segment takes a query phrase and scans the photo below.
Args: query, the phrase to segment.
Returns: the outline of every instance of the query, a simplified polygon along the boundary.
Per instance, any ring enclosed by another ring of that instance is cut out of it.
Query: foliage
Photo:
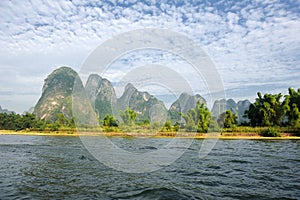
[[[63,115],[65,114],[59,113],[57,114],[56,115],[56,121],[55,121],[58,125],[60,127],[75,127],[74,119],[73,118],[70,120]]]
[[[74,119],[70,120],[66,118],[63,114],[57,114],[56,118],[57,118],[55,122],[46,122],[45,120],[37,118],[35,114],[27,113],[23,115],[12,113],[9,114],[5,113],[0,113],[0,129],[5,130],[13,130],[17,131],[22,130],[34,130],[41,131],[45,130],[56,131],[63,128],[74,128]]]
[[[110,115],[106,115],[104,119],[103,120],[103,126],[114,127],[118,127],[118,124],[114,117]]]
[[[107,126],[109,127],[104,127],[103,130],[105,132],[121,132],[121,131],[118,127],[112,126]]]
[[[127,107],[125,111],[120,111],[120,114],[123,120],[124,124],[131,126],[134,125],[136,117],[137,117],[137,113],[133,110],[128,107]]]
[[[218,121],[218,123],[220,127],[231,128],[236,126],[237,124],[237,117],[235,113],[233,113],[229,110],[227,110],[227,111],[221,114],[220,115],[217,121]]]
[[[209,131],[212,132],[219,132],[220,131],[220,127],[215,117],[211,117],[210,123],[209,126]]]
[[[186,123],[186,130],[191,132],[192,131],[203,132],[207,132],[208,130],[211,118],[211,113],[210,113],[208,108],[202,103],[199,102],[201,101],[198,101],[195,108],[190,109],[186,114],[182,113],[180,113],[183,118],[185,119]]]
[[[172,122],[171,120],[167,120],[164,124],[164,125],[160,131],[163,132],[178,132],[179,130],[179,125],[180,124],[176,123],[173,125],[172,126]]]
[[[165,123],[164,127],[165,127],[167,131],[170,131],[172,127],[171,121],[169,120],[168,119]]]
[[[295,89],[289,88],[289,95],[286,95],[285,98],[285,102],[288,106],[287,116],[288,120],[288,124],[296,128],[300,128],[300,111],[299,113],[300,107],[300,87],[297,91],[293,90]]]
[[[0,129],[11,130],[20,130],[31,129],[35,127],[38,121],[35,116],[35,115],[28,113],[24,114],[26,115],[21,115],[13,113],[8,114],[6,113],[0,113]],[[40,126],[40,123],[39,124]]]
[[[281,133],[277,130],[273,128],[269,127],[271,128],[268,128],[268,129],[261,132],[260,134],[265,137],[281,137]]]
[[[286,113],[288,109],[288,105],[286,101],[282,102],[281,103],[281,99],[282,95],[280,93],[278,94],[265,94],[263,97],[260,92],[259,94],[258,92],[258,97],[254,103],[250,105],[249,110],[245,112],[247,113],[249,120],[250,118],[250,124],[253,126],[280,126],[282,122],[282,120]]]
[[[245,114],[250,120],[250,125],[254,126],[281,126],[288,125],[294,128],[300,128],[300,87],[297,91],[289,87],[289,94],[285,95],[285,99],[281,102],[282,94],[265,94],[262,97],[261,93],[258,93],[258,97],[254,103],[250,105],[249,110],[246,111]]]

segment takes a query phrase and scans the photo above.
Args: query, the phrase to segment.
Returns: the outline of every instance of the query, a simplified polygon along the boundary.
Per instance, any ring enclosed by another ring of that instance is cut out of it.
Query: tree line
[[[294,128],[300,128],[300,87],[297,91],[292,88],[288,88],[288,95],[283,96],[282,94],[266,94],[262,95],[259,91],[258,96],[253,104],[250,105],[249,110],[245,114],[250,120],[250,126],[290,126]]]
[[[113,117],[115,116],[108,115],[99,121],[100,125],[105,128],[110,127],[114,127],[116,128],[120,126],[132,127],[137,126],[144,127],[161,128],[161,131],[177,131],[181,128],[188,132],[199,132],[216,131],[225,128],[231,128],[239,126],[266,127],[289,127],[300,130],[300,87],[297,91],[292,88],[288,88],[288,94],[284,96],[281,94],[266,94],[262,95],[259,91],[257,94],[258,96],[245,113],[244,117],[249,119],[249,123],[238,124],[237,115],[228,110],[216,117],[214,117],[204,103],[197,102],[196,107],[191,109],[186,113],[179,113],[184,122],[172,122],[168,120],[162,125],[157,123],[151,124],[149,119],[142,122],[136,122],[137,114],[134,110],[127,108],[123,111],[120,111],[121,123]],[[0,113],[0,129],[13,130],[36,130],[40,131],[45,130],[55,131],[63,129],[75,128],[75,120],[66,118],[63,114],[57,114],[55,121],[46,121],[42,119],[38,119],[34,114],[27,113],[23,115],[13,113],[9,114],[5,113]],[[119,130],[117,129],[110,129],[113,130]]]
[[[17,131],[22,130],[45,131],[57,131],[63,129],[67,129],[74,128],[75,124],[73,119],[68,119],[62,114],[57,114],[56,116],[56,120],[54,121],[45,121],[47,120],[37,118],[36,115],[29,113],[22,115],[13,112],[11,113],[0,113],[0,129],[3,130],[13,130]]]

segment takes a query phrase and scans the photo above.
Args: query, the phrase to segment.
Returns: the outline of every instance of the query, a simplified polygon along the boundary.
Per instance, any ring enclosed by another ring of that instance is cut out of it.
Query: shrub
[[[281,137],[281,133],[277,130],[273,128],[268,128],[268,129],[261,131],[261,135],[265,137]]]

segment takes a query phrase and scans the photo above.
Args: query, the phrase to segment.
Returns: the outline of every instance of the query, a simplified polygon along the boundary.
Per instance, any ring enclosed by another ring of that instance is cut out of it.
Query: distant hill
[[[213,116],[218,117],[219,113],[220,115],[222,111],[230,110],[231,112],[236,114],[238,118],[238,122],[240,123],[246,121],[244,122],[248,122],[248,119],[243,117],[244,114],[246,110],[248,110],[251,103],[249,100],[238,101],[240,102],[236,103],[233,99],[229,99],[227,100],[224,99],[220,100],[216,100],[211,111]]]
[[[137,119],[139,121],[143,121],[147,119],[157,121],[171,119],[173,122],[181,120],[179,112],[187,113],[191,108],[195,108],[198,101],[202,103],[206,104],[206,100],[198,94],[192,95],[183,92],[176,101],[171,106],[169,110],[166,109],[164,102],[145,91],[138,91],[131,82],[127,84],[121,97],[117,99],[115,91],[110,81],[96,74],[91,74],[88,79],[84,88],[79,78],[80,95],[76,96],[77,100],[79,98],[82,103],[76,104],[76,113],[82,113],[94,115],[102,119],[107,115],[116,115],[116,117],[120,119],[119,115],[121,110],[125,110],[128,106],[138,114]],[[68,67],[61,67],[53,71],[45,80],[41,96],[34,108],[33,113],[37,115],[37,117],[51,121],[55,121],[57,114],[62,113],[66,117],[70,119],[73,117],[72,110],[72,94],[75,80],[78,76],[77,72]],[[248,120],[243,118],[244,113],[249,107],[251,103],[247,100],[236,102],[231,99],[227,100],[223,99],[214,102],[214,105],[211,111],[214,116],[218,117],[220,110],[231,110],[232,112],[237,114],[239,123]],[[11,112],[7,110],[0,108],[0,112]],[[94,110],[94,114],[91,114],[91,110]]]
[[[195,108],[198,101],[200,101],[200,103],[202,103],[206,104],[206,100],[198,94],[194,95],[190,95],[186,93],[182,93],[179,97],[171,106],[169,110],[169,112],[172,121],[176,121],[180,120],[180,117],[179,112],[186,113],[192,108]]]
[[[114,114],[119,115],[120,110],[125,110],[128,106],[138,114],[137,120],[144,120],[153,117],[152,114],[153,108],[159,108],[160,112],[162,110],[167,113],[164,103],[152,95],[147,92],[139,92],[132,84],[128,84],[125,88],[123,95],[118,100],[113,87],[110,81],[95,74],[91,74],[86,82],[84,94],[80,95],[84,98],[80,100],[87,106],[85,98],[89,99],[94,110],[100,119],[102,119],[107,115],[112,115]],[[73,117],[72,112],[72,92],[75,79],[78,75],[75,71],[68,67],[62,67],[55,70],[45,79],[41,97],[35,107],[33,113],[37,115],[37,117],[51,121],[56,121],[56,115],[60,113],[64,114],[67,118],[71,119]],[[76,106],[81,108],[77,101]],[[81,111],[77,110],[75,111],[78,113]],[[86,108],[82,107],[81,110]]]
[[[103,78],[96,74],[91,74],[88,79],[85,88],[87,95],[91,102],[94,107],[95,112],[97,113],[100,118],[101,119],[102,119],[107,115],[113,115],[113,110],[116,106],[116,102],[117,102],[115,91],[111,83],[111,82],[104,78]]]
[[[27,113],[33,113],[34,109],[34,107],[30,107],[29,109],[24,111],[23,114],[24,115]]]
[[[8,113],[9,114],[13,112],[14,111],[10,111],[7,109],[2,109],[1,105],[0,107],[0,113]]]
[[[163,102],[147,92],[143,92],[139,91],[130,83],[128,83],[125,88],[123,95],[117,100],[117,105],[119,110],[125,110],[127,106],[128,107],[135,111],[138,115],[137,119],[141,121],[155,117],[154,115],[161,114],[166,114],[167,116],[167,110]]]
[[[44,85],[42,90],[42,94],[35,107],[33,112],[37,117],[48,120],[55,120],[57,113],[63,113],[68,119],[72,118],[72,92],[74,83],[76,76],[78,76],[77,72],[72,69],[68,67],[60,67],[52,72],[44,81]]]

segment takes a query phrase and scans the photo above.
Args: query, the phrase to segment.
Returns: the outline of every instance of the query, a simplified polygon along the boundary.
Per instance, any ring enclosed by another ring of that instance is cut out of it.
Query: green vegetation
[[[289,94],[285,96],[285,100],[280,100],[283,96],[279,93],[280,94],[266,94],[263,96],[258,92],[258,97],[254,103],[250,105],[249,110],[245,114],[250,120],[250,125],[254,127],[257,126],[289,126],[292,128],[300,128],[300,115],[299,111],[300,107],[300,89],[297,91],[289,87]]]
[[[75,128],[74,119],[70,120],[66,118],[63,114],[57,114],[56,116],[56,120],[53,122],[46,121],[42,119],[38,119],[34,114],[27,113],[23,115],[12,113],[9,114],[5,113],[0,113],[0,129],[3,130],[13,130],[18,131],[22,130],[31,131],[49,131],[68,130],[72,130]]]
[[[118,123],[113,116],[108,115],[107,114],[103,120],[103,126],[114,127],[118,127]]]
[[[269,127],[269,128],[260,132],[261,135],[265,137],[281,137],[281,133],[277,130],[271,127]]]
[[[248,125],[242,124],[238,124],[237,115],[229,110],[219,115],[217,118],[212,116],[208,108],[202,103],[198,101],[195,107],[190,109],[185,113],[181,112],[177,114],[185,120],[173,122],[170,115],[165,121],[157,122],[151,122],[150,119],[141,120],[137,120],[138,112],[128,107],[124,111],[120,111],[121,122],[117,120],[114,116],[107,114],[103,119],[99,120],[100,127],[98,126],[93,128],[107,132],[123,132],[146,133],[153,133],[161,132],[172,133],[180,131],[185,132],[192,132],[205,133],[211,131],[217,131],[222,130],[225,136],[228,133],[246,133],[260,135],[267,137],[280,137],[283,133],[293,135],[300,135],[300,89],[296,90],[289,88],[289,94],[284,96],[280,94],[264,94],[258,93],[258,98],[250,105],[249,110],[246,110],[245,115],[250,121]],[[75,131],[75,120],[59,112],[49,120],[40,119],[33,114],[27,113],[23,115],[12,113],[0,113],[0,129],[5,130],[13,130],[17,131],[22,130],[31,131],[60,131],[64,130]],[[86,130],[90,130],[87,123]],[[85,128],[84,126],[79,128]]]
[[[0,113],[0,129],[5,130],[19,130],[32,129],[34,128],[39,129],[43,127],[44,125],[44,121],[40,120],[37,119],[35,115],[28,113],[24,114],[26,115],[21,115],[13,113],[8,114],[6,113]]]
[[[285,100],[285,104],[287,104],[287,110],[286,114],[288,118],[288,124],[293,127],[298,128],[300,128],[300,111],[299,113],[300,107],[300,87],[297,91],[293,90],[295,89],[289,88],[289,95],[286,95]]]
[[[227,110],[227,111],[221,114],[220,115],[217,121],[218,121],[218,125],[221,127],[228,128],[232,128],[236,126],[237,126],[237,118],[236,114],[233,113],[229,110]]]
[[[122,118],[125,125],[131,126],[135,124],[135,120],[137,116],[137,113],[133,110],[128,107],[127,107],[125,111],[120,111],[120,114]]]
[[[196,132],[194,131],[201,132],[207,132],[208,130],[211,118],[211,114],[208,109],[204,104],[205,103],[200,103],[200,101],[198,101],[196,107],[189,110],[186,114],[182,113],[179,114],[185,119],[186,123],[186,131],[191,132]]]
[[[254,103],[250,105],[249,109],[246,114],[247,114],[249,119],[250,119],[250,124],[253,126],[279,126],[282,124],[282,120],[286,113],[288,109],[288,105],[286,101],[281,102],[282,95],[280,94],[265,94],[263,97],[260,92],[259,94],[258,92],[258,97]]]

